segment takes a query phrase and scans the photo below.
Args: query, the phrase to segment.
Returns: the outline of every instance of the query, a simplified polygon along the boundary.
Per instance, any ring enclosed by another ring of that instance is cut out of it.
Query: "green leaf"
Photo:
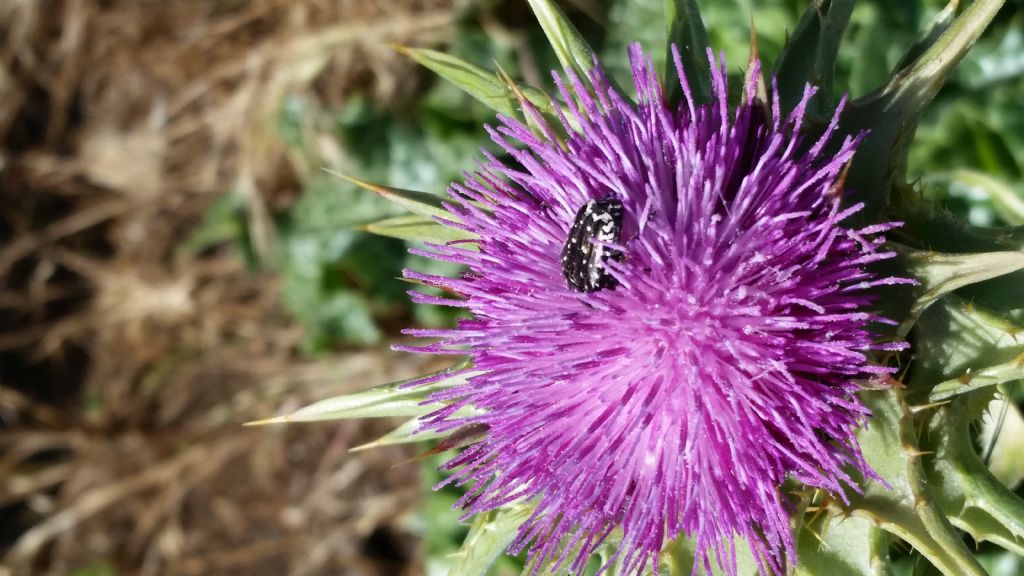
[[[533,514],[533,506],[528,504],[514,504],[486,513],[477,515],[461,548],[455,555],[455,560],[448,574],[450,576],[484,576],[516,537],[519,527]]]
[[[823,495],[821,501],[805,515],[807,499],[798,506],[794,521],[798,550],[798,560],[793,573],[798,576],[827,576],[833,574],[856,576],[879,576],[888,573],[888,539],[885,532],[879,530],[867,519],[836,511],[831,497]],[[661,561],[665,573],[680,576],[691,575],[694,559],[693,542],[683,537],[668,544],[662,552]],[[743,576],[759,576],[758,566],[745,539],[736,539],[738,575]],[[724,576],[726,572],[712,562],[712,576]],[[706,571],[702,567],[696,574],[705,575]]]
[[[805,13],[787,42],[776,63],[775,72],[783,115],[793,109],[800,100],[808,82],[818,87],[819,91],[808,105],[807,112],[812,119],[821,119],[832,111],[834,74],[840,43],[850,19],[856,0],[816,0],[809,3]]]
[[[327,171],[356,185],[398,205],[415,214],[428,217],[438,217],[450,219],[454,219],[453,215],[446,210],[443,205],[445,198],[441,196],[424,192],[405,190],[372,183],[332,171]]]
[[[851,494],[849,508],[843,508],[837,503],[838,512],[863,518],[909,543],[944,573],[968,576],[985,576],[985,572],[940,508],[924,474],[920,459],[921,452],[917,444],[917,434],[912,418],[899,390],[892,389],[881,391],[864,391],[860,396],[873,413],[871,420],[857,435],[865,458],[872,467],[889,485],[889,489],[877,482],[867,482],[863,494]]]
[[[358,233],[354,228],[359,224],[399,212],[401,208],[375,195],[365,192],[318,170],[298,201],[277,220],[280,251],[279,266],[284,279],[282,297],[288,308],[305,328],[303,347],[310,352],[323,352],[341,343],[366,345],[378,342],[383,335],[376,324],[374,313],[392,314],[405,306],[404,287],[393,278],[401,273],[400,261],[406,249],[401,242]]]
[[[902,92],[909,91],[908,96],[922,101],[931,100],[948,78],[951,72],[996,16],[1006,0],[975,0],[908,68],[897,73],[888,87],[888,90],[896,89]]]
[[[788,37],[781,53],[776,61],[773,75],[776,79],[780,101],[784,114],[793,109],[801,98],[805,87],[811,76],[821,32],[821,17],[817,2],[807,2],[807,7],[792,33]]]
[[[407,420],[391,431],[377,439],[368,443],[357,446],[350,449],[351,452],[363,451],[380,447],[426,441],[438,440],[446,436],[447,434],[430,431],[426,431],[418,432],[421,425],[419,418],[412,418]]]
[[[909,317],[902,324],[898,332],[899,337],[905,336],[921,313],[941,297],[963,287],[1008,274],[1024,269],[1024,251],[1013,251],[966,254],[952,254],[912,251],[896,246],[913,277],[920,282],[918,297],[912,308]]]
[[[875,572],[872,546],[873,524],[866,519],[854,517],[832,517],[827,514],[822,514],[800,528],[798,544],[798,561],[795,572],[797,576],[823,576],[831,574],[841,574],[851,576],[873,576]]]
[[[496,112],[511,117],[519,117],[519,105],[518,98],[514,90],[496,74],[451,55],[426,49],[399,47],[400,51],[463,90]],[[544,92],[533,87],[517,85],[517,89],[527,100],[541,111],[547,113],[553,112],[550,100]]]
[[[421,215],[411,215],[387,218],[370,224],[363,225],[360,229],[367,232],[379,235],[413,241],[443,244],[448,242],[464,240],[472,240],[476,237],[468,232],[443,225],[432,219]]]
[[[423,404],[427,397],[432,392],[464,383],[472,374],[461,372],[469,367],[468,362],[461,362],[432,375],[452,375],[429,384],[410,388],[402,388],[407,384],[423,377],[385,384],[355,393],[343,395],[323,400],[302,408],[288,415],[250,423],[250,425],[295,422],[306,422],[360,418],[387,417],[418,417],[437,409],[437,405]]]
[[[351,448],[352,452],[360,451],[387,446],[438,440],[451,437],[453,432],[438,432],[431,430],[420,430],[421,424],[419,418],[413,418],[404,422],[391,431],[374,441]],[[478,412],[471,407],[465,407],[453,413],[453,417],[459,417],[470,416]],[[426,407],[431,410],[438,409],[437,405]]]
[[[581,80],[586,81],[586,73],[594,67],[594,52],[579,32],[553,0],[528,0],[531,7],[549,42],[561,66],[566,70],[573,70],[579,75]]]
[[[679,48],[684,73],[695,103],[699,105],[709,101],[711,92],[710,70],[707,59],[708,37],[700,12],[695,0],[664,0],[668,43],[664,79],[670,102],[678,102],[682,95],[678,76],[671,50],[672,44]]]
[[[871,564],[872,569],[870,573],[873,576],[891,576],[893,573],[890,557],[890,547],[892,540],[891,535],[887,532],[876,526],[871,526],[869,529]]]
[[[1024,329],[1012,322],[954,296],[947,296],[921,316],[914,333],[916,362],[907,384],[917,395],[928,393],[928,401],[935,402],[982,388],[1023,377]]]
[[[959,4],[959,0],[950,0],[946,6],[936,14],[922,32],[920,36],[908,50],[893,69],[893,75],[905,69],[936,43],[941,36],[946,32],[954,21]]]
[[[931,391],[928,396],[929,402],[939,402],[978,390],[1008,382],[1024,379],[1024,349],[1020,355],[1005,363],[989,366],[975,370],[969,370],[957,377],[938,383]],[[1024,345],[1024,338],[1020,344]]]
[[[926,458],[929,481],[938,495],[940,503],[954,525],[970,534],[977,541],[991,541],[1017,554],[1024,555],[1024,501],[1000,483],[987,468],[971,445],[968,414],[969,410],[964,399],[959,399],[940,409],[931,421],[927,441],[934,454]]]
[[[371,310],[371,296],[349,288],[324,286],[320,285],[323,279],[307,278],[286,273],[283,299],[306,330],[306,338],[303,344],[306,351],[313,353],[329,350],[334,343],[341,342],[366,346],[379,343],[383,335],[377,326]]]
[[[928,397],[930,402],[940,402],[956,396],[969,393],[983,388],[995,386],[1003,383],[1024,379],[1024,350],[1020,355],[1006,363],[990,366],[966,373],[956,378],[941,382],[933,388]]]
[[[674,576],[689,576],[692,572],[695,560],[695,546],[692,540],[681,536],[675,540],[668,543],[662,551],[660,559],[661,566],[668,566],[668,573]],[[745,539],[737,537],[734,541],[736,550],[737,576],[759,576],[758,566],[748,543]],[[727,572],[712,559],[711,564],[712,570],[710,576],[726,576]],[[709,576],[704,568],[700,567],[695,574],[703,576]]]

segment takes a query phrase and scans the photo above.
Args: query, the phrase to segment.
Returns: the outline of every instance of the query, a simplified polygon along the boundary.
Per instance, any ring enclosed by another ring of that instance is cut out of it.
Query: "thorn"
[[[912,421],[912,423],[915,427],[915,432],[916,438],[921,438],[925,437],[927,427],[928,423],[927,418],[922,418],[914,419],[913,414],[907,406],[907,412]]]
[[[750,36],[750,43],[751,47],[750,52],[750,59],[747,61],[759,60],[759,51],[757,41],[756,26],[753,12],[749,12]]]
[[[336,171],[326,167],[321,168],[329,174],[339,177],[359,187],[375,193],[379,195],[387,197],[389,193],[386,187],[356,178]]]
[[[919,413],[942,407],[949,404],[950,400],[945,400],[924,404],[918,405],[914,405],[910,406],[910,410],[911,414],[915,415]]]
[[[886,356],[886,362],[895,359],[899,371],[898,376],[894,377],[890,375],[889,380],[898,382],[902,389],[906,387],[902,383],[909,371],[909,367],[910,363],[903,365],[903,357],[898,351],[891,351]]]
[[[767,89],[763,71],[760,65],[760,57],[757,39],[756,27],[753,12],[749,14],[750,26],[750,54],[748,60],[747,71],[745,75],[744,82],[745,87],[750,85],[752,80],[755,84],[755,89],[753,97],[754,101],[749,104],[763,108],[764,113],[768,111],[768,100]],[[757,79],[751,77],[756,62],[758,66]]]
[[[242,426],[247,427],[253,427],[274,424],[288,423],[291,422],[290,415],[276,417],[267,419],[251,421],[243,423]]]
[[[804,523],[804,527],[813,534],[818,537],[810,527],[811,524],[815,523],[820,516],[827,510],[827,506],[823,506],[821,507],[816,507],[815,510],[810,519],[809,519]]]
[[[872,378],[857,380],[856,382],[861,390],[878,391],[887,390],[893,387],[888,378],[884,378],[872,377]]]
[[[380,439],[374,441],[359,445],[349,448],[348,452],[352,453],[364,451],[376,447],[381,446]],[[399,463],[404,463],[403,461]]]
[[[852,159],[844,165],[844,166],[838,178],[832,187],[828,189],[827,194],[835,200],[837,201],[841,200],[845,186],[845,182],[852,163]]]
[[[824,545],[824,541],[822,535],[815,531],[810,528],[809,526],[805,525],[804,528],[807,532],[811,534],[817,539],[819,544],[819,548]]]
[[[497,70],[497,76],[516,97],[521,106],[532,106],[532,105],[511,77],[497,61],[493,61]]]

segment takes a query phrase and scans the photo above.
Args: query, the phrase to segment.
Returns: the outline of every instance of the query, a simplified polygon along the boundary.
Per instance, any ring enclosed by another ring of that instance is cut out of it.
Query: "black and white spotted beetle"
[[[577,291],[586,293],[615,288],[618,284],[614,277],[608,273],[604,263],[610,260],[619,260],[623,257],[621,251],[592,243],[592,240],[614,243],[619,241],[623,212],[623,205],[618,199],[609,198],[600,200],[590,200],[580,207],[561,253],[562,270],[569,287]]]

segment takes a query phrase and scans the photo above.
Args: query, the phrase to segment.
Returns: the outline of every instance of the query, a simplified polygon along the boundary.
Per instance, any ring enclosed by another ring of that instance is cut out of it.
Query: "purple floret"
[[[869,351],[902,347],[878,342],[868,323],[889,322],[871,311],[873,287],[903,281],[878,275],[869,265],[894,255],[884,248],[882,233],[896,225],[880,224],[853,230],[842,225],[861,205],[840,206],[842,174],[855,152],[856,137],[832,144],[839,113],[818,141],[805,141],[798,135],[812,87],[789,117],[783,117],[776,97],[766,115],[754,102],[756,85],[747,85],[745,102],[729,115],[724,64],[712,63],[713,101],[698,107],[683,80],[684,102],[676,108],[667,102],[649,57],[635,44],[630,53],[637,103],[614,90],[597,63],[585,83],[570,72],[565,83],[557,76],[565,139],[548,130],[541,138],[519,121],[505,117],[491,135],[515,163],[489,157],[477,172],[451,187],[453,224],[478,236],[478,243],[431,246],[426,255],[468,267],[459,279],[407,272],[408,276],[452,292],[451,299],[419,295],[417,301],[466,307],[474,314],[455,329],[408,331],[439,341],[411,350],[472,356],[475,371],[465,384],[434,395],[448,406],[422,420],[424,429],[449,432],[472,424],[488,433],[448,462],[449,482],[469,487],[458,505],[470,516],[521,500],[537,505],[508,552],[528,550],[535,567],[547,562],[579,572],[595,549],[617,529],[621,540],[615,560],[629,574],[656,567],[658,554],[668,540],[682,535],[694,541],[697,569],[717,562],[727,574],[736,575],[735,536],[747,540],[765,575],[797,559],[789,516],[792,506],[779,487],[788,477],[843,498],[845,489],[859,490],[853,477],[877,478],[862,456],[853,432],[870,413],[857,398],[858,379],[884,376],[891,370],[870,362]],[[624,207],[619,241],[601,243],[619,257],[605,261],[612,287],[584,293],[567,284],[560,256],[577,213],[589,200],[617,199]],[[539,112],[527,106],[526,113],[543,125]]]

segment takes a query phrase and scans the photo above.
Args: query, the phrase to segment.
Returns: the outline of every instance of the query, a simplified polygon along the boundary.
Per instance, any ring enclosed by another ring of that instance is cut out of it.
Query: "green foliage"
[[[782,52],[776,62],[774,75],[777,79],[782,109],[788,111],[794,108],[802,97],[806,83],[810,82],[820,89],[808,105],[807,112],[812,120],[824,121],[834,108],[833,99],[834,74],[840,44],[853,12],[857,0],[831,0],[827,5],[823,2],[820,6],[812,3],[807,9],[785,44]]]
[[[480,126],[491,114],[460,90],[440,82],[407,111],[387,111],[357,97],[339,111],[309,111],[306,116],[321,116],[321,129],[335,132],[351,162],[343,170],[369,182],[388,182],[394,188],[378,188],[376,196],[359,189],[367,182],[353,182],[323,171],[312,175],[300,200],[278,219],[284,281],[284,301],[307,330],[307,348],[319,352],[343,344],[373,344],[383,337],[382,323],[403,324],[395,320],[411,316],[414,322],[428,326],[449,325],[458,312],[408,305],[405,293],[412,287],[398,278],[414,261],[422,272],[455,273],[454,266],[429,264],[425,271],[423,258],[407,254],[408,242],[443,242],[466,238],[466,234],[437,224],[432,217],[443,214],[439,201],[450,183],[479,158]],[[297,139],[297,153],[311,154],[301,145],[310,135]],[[299,126],[309,125],[309,119],[290,123]]]
[[[463,492],[453,487],[447,486],[436,491],[432,488],[444,479],[439,469],[445,459],[442,455],[424,459],[421,465],[422,488],[427,497],[410,523],[411,532],[421,535],[426,558],[426,574],[431,575],[460,575],[489,573],[494,576],[511,576],[521,573],[523,566],[521,560],[504,555],[504,547],[514,535],[514,531],[523,519],[522,514],[526,509],[521,506],[481,516],[468,524],[460,521],[460,513],[452,508]],[[460,548],[461,543],[470,538],[480,544],[479,548],[465,554]]]
[[[462,546],[455,555],[453,564],[448,573],[451,576],[470,576],[488,572],[503,555],[506,547],[511,543],[517,534],[518,527],[529,518],[533,510],[528,504],[514,504],[476,517],[472,523]]]
[[[938,402],[960,395],[980,391],[1002,383],[1024,379],[1024,328],[1009,319],[974,305],[955,296],[950,296],[943,299],[923,316],[917,326],[917,349],[921,356],[917,368],[908,380],[908,384],[914,392],[927,393],[929,401]]]
[[[469,364],[461,363],[432,374],[437,380],[427,385],[421,385],[410,388],[405,386],[419,378],[380,385],[363,391],[320,401],[300,409],[286,416],[258,422],[252,424],[265,424],[287,422],[302,422],[381,417],[417,417],[425,415],[437,409],[438,405],[425,402],[431,393],[464,383],[469,375],[463,372]]]
[[[677,46],[684,75],[696,105],[704,102],[710,97],[710,74],[706,66],[702,65],[709,45],[707,33],[695,0],[664,0],[664,17],[666,24],[666,37],[669,46]],[[671,50],[667,50],[665,56],[665,82],[668,87],[670,100],[677,101],[681,95],[680,81]],[[624,4],[616,3],[617,19],[623,19],[625,11],[627,17],[632,11]],[[619,31],[618,42],[625,40]]]
[[[588,43],[579,32],[576,27],[565,15],[554,0],[528,0],[540,26],[548,39],[548,43],[558,60],[563,70],[574,70],[579,77],[585,78],[585,74],[593,65],[595,53]]]
[[[461,89],[498,113],[508,116],[516,116],[519,106],[518,95],[509,85],[502,81],[498,74],[490,72],[454,56],[426,49],[404,48],[403,52],[421,64]],[[550,99],[538,89],[530,87],[521,87],[520,92],[530,103],[542,110],[549,109]]]

